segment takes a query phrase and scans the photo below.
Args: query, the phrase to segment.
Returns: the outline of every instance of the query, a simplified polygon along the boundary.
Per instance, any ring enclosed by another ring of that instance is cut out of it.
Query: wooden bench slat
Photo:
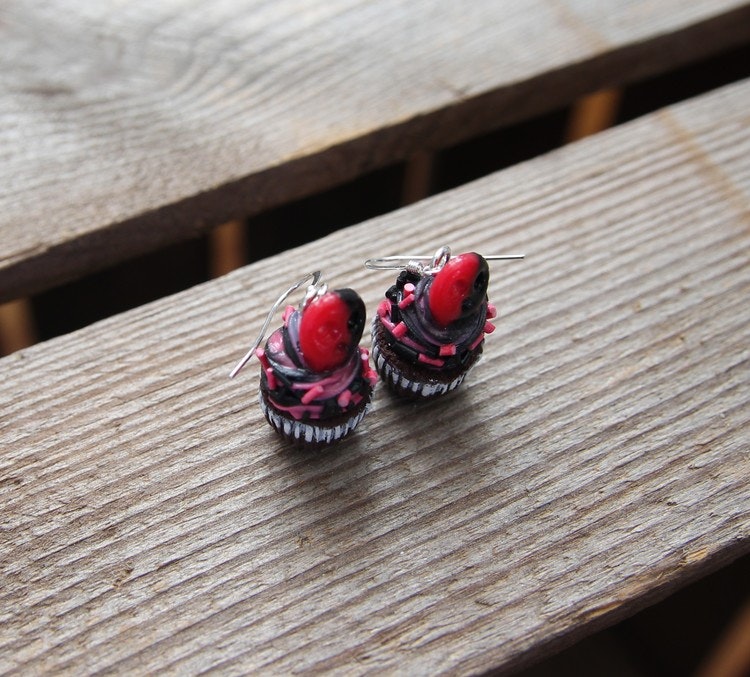
[[[584,93],[662,71],[750,39],[750,4],[738,0],[578,2],[574,0],[481,0],[467,5],[446,0],[403,3],[340,0],[336,2],[225,2],[206,7],[185,1],[166,5],[134,1],[103,12],[98,2],[76,0],[44,6],[15,3],[0,8],[0,57],[4,64],[0,93],[0,301],[24,295],[228,221],[312,193],[423,149],[437,148],[569,102]]]
[[[750,550],[750,305],[750,80],[667,110],[251,266],[201,286],[0,360],[0,648],[0,670],[42,671],[196,672],[206,668],[287,673],[295,670],[473,672],[518,665],[614,621]],[[353,439],[322,455],[289,453],[264,422],[258,407],[256,368],[229,382],[227,372],[251,341],[273,299],[303,270],[322,265],[331,284],[357,287],[372,312],[392,276],[362,269],[363,258],[411,250],[431,251],[442,243],[487,252],[526,251],[525,262],[493,265],[490,293],[501,314],[482,360],[459,393],[428,405],[401,404],[379,388],[374,409]]]

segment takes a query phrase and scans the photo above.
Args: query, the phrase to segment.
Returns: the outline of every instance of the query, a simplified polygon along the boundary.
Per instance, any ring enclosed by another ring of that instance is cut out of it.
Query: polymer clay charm
[[[326,285],[319,285],[320,270],[310,274],[288,289],[273,306],[256,342],[231,373],[232,378],[255,355],[261,364],[260,405],[267,420],[280,435],[300,447],[319,447],[339,441],[351,433],[361,421],[370,407],[371,398],[377,375],[369,364],[369,352],[359,345],[365,322],[365,306],[358,294],[350,289],[328,290]],[[270,335],[264,347],[260,346],[272,317],[288,296],[312,277],[313,281],[298,308],[288,305],[282,315],[283,325]]]
[[[389,388],[399,395],[413,399],[432,398],[446,393],[459,386],[482,353],[485,335],[495,330],[491,321],[496,315],[496,309],[487,299],[489,272],[488,259],[519,259],[522,255],[484,257],[474,252],[452,256],[448,246],[438,250],[427,266],[428,257],[389,257],[368,260],[365,265],[374,269],[403,268],[396,281],[386,292],[372,324],[372,356],[378,372]]]

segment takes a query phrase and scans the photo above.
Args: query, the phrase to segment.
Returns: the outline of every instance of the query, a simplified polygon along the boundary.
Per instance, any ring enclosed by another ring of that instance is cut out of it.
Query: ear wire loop
[[[256,350],[263,340],[266,332],[271,321],[281,304],[285,302],[289,295],[300,287],[312,277],[312,282],[309,287],[307,295],[311,294],[310,288],[314,289],[318,284],[321,275],[321,271],[317,270],[306,275],[280,295],[280,296],[271,308],[263,324],[259,335],[251,347],[230,373],[229,377],[234,378],[239,371],[249,362]]]

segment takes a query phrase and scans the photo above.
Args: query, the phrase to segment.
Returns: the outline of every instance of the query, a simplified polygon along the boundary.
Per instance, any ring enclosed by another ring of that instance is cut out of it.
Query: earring
[[[367,260],[364,265],[371,269],[401,269],[396,282],[387,290],[372,324],[372,357],[381,379],[397,394],[411,399],[432,398],[446,393],[459,386],[482,352],[485,334],[491,333],[495,327],[490,322],[496,315],[496,308],[488,302],[487,293],[489,274],[488,260],[523,259],[524,255],[482,256],[476,253],[466,253],[451,257],[450,247],[443,246],[432,257],[418,256],[392,256]]]
[[[358,294],[350,289],[328,290],[326,285],[319,284],[321,273],[316,271],[307,275],[283,293],[269,311],[258,338],[230,374],[232,379],[255,354],[262,366],[259,397],[261,409],[271,426],[283,437],[300,447],[315,448],[336,442],[352,432],[370,408],[371,396],[378,377],[369,364],[369,352],[359,346],[365,323],[365,306]],[[264,347],[260,347],[271,320],[287,297],[312,278],[312,282],[298,308],[288,305],[282,315],[283,325],[270,335]]]

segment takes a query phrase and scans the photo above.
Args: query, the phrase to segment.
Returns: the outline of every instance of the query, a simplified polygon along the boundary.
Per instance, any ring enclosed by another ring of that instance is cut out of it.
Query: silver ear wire
[[[397,255],[395,256],[390,256],[367,259],[364,264],[366,268],[373,270],[379,270],[404,269],[408,267],[411,262],[416,266],[421,265],[420,260],[429,261],[431,257],[419,255]]]
[[[401,255],[372,258],[365,261],[365,268],[375,270],[403,269],[418,274],[434,274],[443,268],[450,258],[451,254],[450,246],[442,246],[433,256],[419,255]],[[518,260],[526,258],[524,254],[514,254],[510,255],[494,255],[482,256],[486,261],[505,260]]]
[[[403,269],[416,274],[435,273],[443,267],[450,258],[451,252],[450,247],[443,245],[432,257],[421,255],[400,255],[369,259],[365,261],[365,267],[369,269],[379,270],[392,269]],[[429,261],[429,265],[424,264]]]
[[[251,347],[230,373],[229,377],[234,378],[239,371],[249,362],[256,350],[263,340],[269,325],[273,317],[281,304],[287,299],[289,295],[300,287],[312,277],[312,282],[308,287],[307,292],[299,308],[303,309],[316,296],[321,295],[327,289],[327,285],[318,286],[321,274],[320,270],[307,274],[284,292],[280,296],[271,308],[263,324],[259,335]]]

